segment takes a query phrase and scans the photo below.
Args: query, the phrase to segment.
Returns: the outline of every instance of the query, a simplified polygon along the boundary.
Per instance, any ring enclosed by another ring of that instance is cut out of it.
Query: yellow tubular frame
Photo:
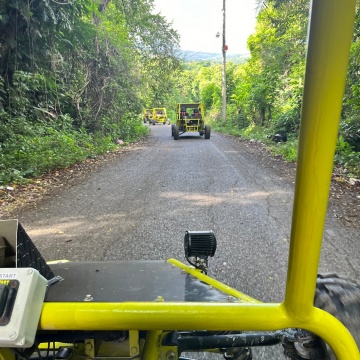
[[[349,42],[352,36],[353,12],[355,1],[326,1],[314,1],[311,25],[311,36],[309,41],[301,126],[292,229],[289,261],[288,282],[286,294],[286,306],[289,312],[296,313],[298,317],[306,318],[310,315],[313,299],[323,231],[327,206],[327,202],[338,130],[347,65],[349,48]]]
[[[358,349],[354,340],[346,328],[337,320],[328,313],[313,307],[313,302],[331,174],[349,53],[354,21],[355,7],[355,0],[314,0],[312,5],[305,84],[305,94],[303,104],[293,218],[285,301],[281,304],[262,304],[236,291],[232,292],[224,285],[223,289],[248,303],[170,303],[164,302],[112,303],[44,303],[39,327],[43,330],[77,330],[138,329],[153,330],[149,335],[150,345],[156,346],[161,329],[172,330],[180,329],[193,330],[276,330],[286,328],[301,328],[309,330],[322,337],[333,349],[339,360],[353,360],[360,359]],[[158,358],[146,344],[144,352],[149,355],[147,359]],[[218,288],[218,283],[214,281],[213,286]]]
[[[152,118],[156,120],[158,122],[166,122],[167,116],[166,108],[153,108],[152,111]],[[162,115],[157,115],[156,112],[158,110],[162,111],[165,113]]]

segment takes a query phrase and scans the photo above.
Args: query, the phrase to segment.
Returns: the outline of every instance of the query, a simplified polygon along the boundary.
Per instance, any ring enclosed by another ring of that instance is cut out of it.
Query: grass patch
[[[82,161],[89,157],[104,153],[108,151],[112,151],[118,147],[118,140],[121,139],[123,146],[130,142],[134,142],[148,133],[148,129],[139,122],[127,123],[122,127],[122,131],[115,131],[109,135],[105,135],[101,133],[90,134],[85,132],[67,128],[62,130],[55,129],[50,126],[46,127],[42,126],[37,132],[37,136],[31,135],[13,135],[10,142],[0,143],[0,185],[13,184],[19,184],[27,182],[29,178],[45,173],[57,168],[65,168],[71,165]]]
[[[269,138],[268,129],[255,126],[251,124],[249,127],[240,129],[236,127],[230,126],[224,126],[218,123],[213,123],[212,126],[213,130],[218,131],[218,132],[240,137],[247,140],[253,140],[260,141],[270,150],[273,155],[281,155],[286,161],[290,162],[294,162],[297,160],[298,148],[298,141],[297,139],[284,142],[275,143]]]

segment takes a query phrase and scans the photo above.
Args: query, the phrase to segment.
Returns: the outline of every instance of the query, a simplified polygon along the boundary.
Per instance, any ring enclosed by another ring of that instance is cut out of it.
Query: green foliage
[[[251,139],[259,141],[264,141],[266,138],[266,129],[256,126],[253,124],[251,124],[251,125],[241,131],[241,136],[245,138],[246,139]]]
[[[136,140],[147,132],[138,115],[146,104],[162,104],[170,99],[175,84],[174,75],[180,64],[175,54],[178,43],[178,35],[160,14],[153,14],[153,0],[77,0],[69,2],[16,0],[0,3],[0,23],[2,30],[0,45],[0,183],[19,181],[25,177],[36,175],[56,167],[64,167],[94,154],[104,152],[114,147],[118,139],[128,142]]]
[[[43,172],[59,167],[65,167],[75,162],[81,161],[86,157],[87,153],[92,151],[91,138],[89,135],[74,132],[70,133],[57,131],[51,128],[46,128],[42,127],[38,132],[38,136],[15,135],[12,142],[1,145],[1,159],[0,184],[4,184],[16,181],[17,183],[24,178],[41,174]]]
[[[118,139],[128,142],[133,141],[147,132],[138,116],[145,107],[166,106],[170,119],[175,120],[175,103],[203,101],[207,120],[212,122],[214,128],[244,137],[266,142],[275,133],[286,133],[291,141],[273,147],[273,151],[292,161],[296,156],[296,139],[298,135],[304,76],[306,35],[309,5],[308,0],[289,1],[265,0],[260,2],[256,30],[247,43],[252,56],[247,61],[233,62],[229,56],[226,71],[227,93],[227,120],[225,124],[219,122],[222,102],[222,65],[216,60],[182,62],[177,58],[179,37],[162,15],[153,13],[153,0],[77,0],[69,2],[33,0],[1,1],[0,8],[0,23],[2,31],[0,48],[0,183],[13,182],[49,170],[54,167],[67,166],[88,156],[112,149]],[[360,11],[358,7],[341,123],[336,158],[337,163],[346,167],[350,173],[357,173],[360,147],[360,118],[358,114],[360,107]]]
[[[275,134],[280,132],[288,134],[298,134],[300,122],[300,115],[298,107],[293,107],[289,106],[285,108],[281,114],[279,114],[276,120],[272,120],[271,133]]]
[[[274,154],[278,154],[290,161],[295,161],[297,156],[297,140],[299,132],[305,62],[306,42],[309,8],[309,0],[288,1],[276,0],[259,1],[259,11],[257,19],[256,31],[248,38],[248,47],[252,55],[246,62],[234,65],[228,57],[227,68],[227,118],[225,124],[219,122],[222,99],[221,94],[221,65],[215,62],[205,61],[197,61],[187,62],[178,78],[178,93],[183,101],[192,100],[196,97],[205,104],[207,120],[211,122],[214,130],[220,131],[266,143]],[[360,117],[358,113],[360,108],[360,5],[357,9],[354,37],[351,52],[348,79],[345,92],[343,112],[340,127],[340,136],[335,161],[353,174],[358,173],[360,144]],[[277,133],[286,134],[289,142],[275,145],[270,139]]]
[[[79,131],[71,129],[68,116],[64,116],[64,118],[54,127],[47,125],[37,125],[33,131],[36,135],[17,134],[12,136],[12,141],[0,144],[0,185],[15,182],[22,182],[26,178],[38,175],[56,168],[66,167],[74,163],[84,160],[85,158],[113,150],[116,146],[116,140],[120,139],[126,142],[131,142],[147,133],[147,128],[143,126],[140,119],[135,120],[130,117],[115,126],[110,123],[103,123],[107,129],[108,135],[104,137],[104,132],[90,134],[84,131]]]
[[[298,151],[298,143],[297,139],[292,141],[282,142],[276,143],[276,145],[271,145],[270,148],[271,152],[276,155],[281,155],[286,161],[291,162],[295,162],[297,159]]]
[[[347,119],[342,119],[340,125],[340,133],[343,138],[349,145],[354,151],[360,152],[360,118],[358,114],[353,114],[351,118]]]
[[[221,107],[221,99],[222,95],[220,87],[213,83],[208,84],[202,88],[201,94],[201,98],[204,104],[205,108],[209,109],[213,107],[217,108]]]
[[[349,143],[345,141],[343,136],[340,135],[338,139],[337,144],[335,158],[335,164],[342,166],[349,174],[349,175],[358,176],[360,175],[360,169],[359,165],[360,161],[360,153],[353,150]]]
[[[250,124],[250,122],[246,115],[236,104],[232,103],[230,103],[227,107],[227,125],[229,125],[237,129],[242,129],[247,128]]]

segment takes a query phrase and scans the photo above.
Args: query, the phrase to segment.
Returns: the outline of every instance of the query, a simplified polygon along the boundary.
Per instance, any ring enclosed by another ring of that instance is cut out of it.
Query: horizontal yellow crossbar
[[[336,319],[329,314],[319,309],[313,308],[311,318],[304,321],[291,317],[283,304],[258,304],[228,303],[224,304],[214,303],[199,303],[131,302],[127,303],[44,303],[39,326],[43,330],[178,330],[239,330],[250,331],[261,330],[266,331],[288,328],[301,328],[311,331],[320,336],[330,340],[330,344],[339,356],[340,360],[358,359],[359,355],[356,344],[346,328]]]

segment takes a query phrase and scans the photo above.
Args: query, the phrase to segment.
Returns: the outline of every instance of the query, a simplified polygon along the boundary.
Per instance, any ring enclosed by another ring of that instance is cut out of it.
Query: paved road
[[[214,133],[209,141],[197,136],[184,136],[175,142],[170,135],[170,126],[157,125],[151,127],[151,136],[145,145],[101,168],[99,172],[90,175],[83,183],[70,187],[58,196],[42,202],[37,209],[22,215],[20,221],[39,248],[46,259],[92,260],[136,259],[163,259],[174,257],[183,260],[183,237],[186,230],[202,230],[211,229],[215,232],[218,242],[217,254],[210,262],[210,275],[260,300],[276,302],[283,300],[288,251],[293,194],[293,183],[282,178],[276,169],[259,164],[253,156],[247,153],[244,144]],[[360,274],[359,233],[355,230],[344,228],[335,218],[330,218],[326,226],[324,251],[321,261],[321,269],[325,271],[338,271],[357,278]],[[278,359],[278,355],[266,355],[258,357],[264,359]]]

